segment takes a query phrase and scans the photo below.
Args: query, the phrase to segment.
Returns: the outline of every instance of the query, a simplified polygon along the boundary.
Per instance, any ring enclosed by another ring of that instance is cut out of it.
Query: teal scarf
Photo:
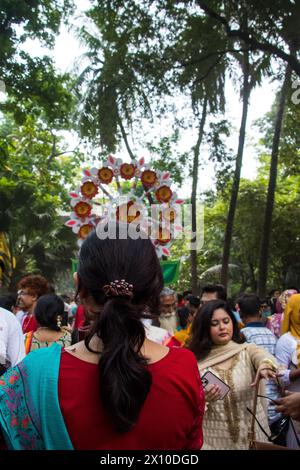
[[[59,405],[58,394],[58,380],[61,352],[61,346],[54,343],[51,347],[37,350],[30,353],[21,363],[7,371],[0,379],[0,426],[9,449],[18,450],[72,450],[73,446],[69,437]]]

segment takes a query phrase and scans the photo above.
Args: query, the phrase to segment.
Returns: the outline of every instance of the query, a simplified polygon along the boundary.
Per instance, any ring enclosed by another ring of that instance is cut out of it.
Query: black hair
[[[67,294],[60,294],[60,296],[65,303],[70,303],[71,299],[71,297]]]
[[[183,295],[183,298],[185,298],[189,295],[193,293],[192,292],[191,290],[185,290],[182,295]]]
[[[56,290],[54,285],[52,284],[48,284],[48,292],[46,293],[51,294],[55,294],[55,292]]]
[[[182,294],[178,293],[177,294],[177,301],[180,302],[183,300],[184,296]]]
[[[246,317],[256,316],[259,315],[261,304],[261,302],[259,298],[256,294],[252,294],[248,293],[250,294],[245,294],[240,297],[237,301],[238,305],[239,305],[240,311],[241,316]]]
[[[84,341],[88,350],[92,351],[89,345],[92,337],[96,334],[101,340],[103,348],[100,355],[99,367],[100,387],[100,395],[104,406],[111,418],[116,431],[120,433],[128,432],[134,426],[151,387],[151,375],[146,366],[148,361],[139,353],[145,339],[145,331],[141,319],[149,316],[149,312],[158,316],[159,306],[159,298],[163,285],[162,273],[155,249],[150,239],[141,237],[136,239],[119,237],[119,225],[117,225],[116,239],[109,238],[101,239],[93,231],[83,243],[80,251],[78,269],[78,290],[84,298],[90,296],[100,308],[100,312],[94,323],[91,331]],[[124,280],[133,286],[133,297],[120,296],[106,297],[103,290],[104,286],[115,280]]]
[[[232,312],[233,310],[234,312],[235,308],[237,302],[232,298],[227,298],[226,302],[228,307]]]
[[[54,294],[47,294],[42,296],[38,299],[36,304],[34,313],[37,321],[41,326],[47,327],[52,330],[56,331],[60,331],[60,327],[58,325],[58,316],[62,317],[60,320],[62,326],[66,325],[64,311],[64,303],[62,299],[58,296]]]
[[[188,297],[187,295],[187,299],[190,304],[191,305],[197,308],[200,306],[200,301],[199,297],[193,295],[189,295]]]
[[[187,321],[190,314],[189,309],[186,307],[182,307],[177,309],[177,313],[179,321],[179,326],[184,329],[187,327]]]
[[[268,304],[266,305],[270,306],[270,302],[268,298],[262,298],[261,297],[260,302],[261,307],[263,304]]]
[[[214,311],[218,309],[222,309],[226,311],[232,321],[233,327],[233,334],[232,341],[239,343],[243,342],[240,336],[237,320],[234,315],[228,307],[226,302],[222,300],[211,300],[204,305],[201,310],[198,311],[193,320],[191,334],[191,340],[188,348],[195,354],[197,359],[200,360],[208,356],[214,344],[211,339],[210,331],[211,327],[211,321]]]
[[[215,293],[215,291],[217,295],[217,299],[218,299],[226,301],[227,299],[227,295],[226,288],[221,284],[208,284],[202,288],[201,297],[203,294],[204,293]]]
[[[275,289],[270,290],[268,294],[269,297],[271,298],[276,291],[279,291],[280,293],[280,289],[275,288]]]
[[[12,311],[12,309],[16,304],[16,296],[13,294],[7,294],[5,295],[1,295],[0,298],[0,307],[1,307],[9,311]]]
[[[283,290],[296,290],[299,294],[299,288],[295,286],[291,285],[293,286],[290,285],[288,286]]]

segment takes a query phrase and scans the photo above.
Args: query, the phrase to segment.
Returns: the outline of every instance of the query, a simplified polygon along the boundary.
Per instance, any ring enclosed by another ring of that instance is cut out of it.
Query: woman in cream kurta
[[[261,378],[274,378],[276,374],[272,370],[275,359],[263,349],[253,344],[246,343],[238,344],[239,338],[238,326],[234,316],[223,301],[212,301],[205,305],[195,317],[192,328],[192,339],[189,347],[196,355],[201,376],[209,369],[222,380],[229,385],[230,391],[223,400],[219,399],[218,387],[214,387],[206,394],[207,404],[203,422],[204,444],[202,449],[227,449],[240,450],[249,448],[249,439],[248,435],[251,423],[251,416],[246,407],[252,409],[254,394],[254,384]],[[264,429],[269,435],[269,431],[265,401],[259,398],[257,406],[257,418]],[[266,437],[256,425],[255,430],[255,439],[262,441],[267,441]],[[260,394],[264,395],[264,388],[261,382]]]

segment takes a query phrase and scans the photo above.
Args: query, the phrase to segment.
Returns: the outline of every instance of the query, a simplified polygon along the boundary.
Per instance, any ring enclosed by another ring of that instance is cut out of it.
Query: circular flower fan
[[[70,192],[72,210],[71,217],[65,224],[69,227],[79,236],[79,245],[100,222],[108,222],[113,216],[115,220],[131,224],[138,224],[140,228],[148,233],[155,247],[159,257],[171,255],[169,249],[175,236],[182,228],[180,222],[180,206],[184,201],[177,198],[177,194],[172,191],[168,172],[163,173],[149,168],[145,163],[144,158],[127,163],[110,155],[105,163],[88,170],[83,170],[83,177],[77,190]]]

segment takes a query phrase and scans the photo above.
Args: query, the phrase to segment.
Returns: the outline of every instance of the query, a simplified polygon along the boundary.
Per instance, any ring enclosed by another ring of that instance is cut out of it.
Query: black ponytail
[[[146,366],[148,361],[140,354],[145,338],[145,330],[141,320],[144,316],[145,311],[158,314],[159,295],[163,284],[160,266],[153,245],[149,239],[133,239],[99,240],[94,232],[84,242],[81,249],[78,273],[80,288],[85,290],[101,308],[101,312],[94,324],[91,332],[85,339],[85,345],[91,351],[89,344],[91,339],[95,334],[101,339],[102,347],[99,364],[100,392],[102,402],[117,432],[122,433],[128,432],[134,426],[151,387],[151,375]],[[129,299],[125,297],[106,297],[102,288],[113,281],[122,279],[133,285],[133,298]]]
[[[139,318],[139,313],[137,308],[128,302],[116,299],[111,299],[105,305],[99,319],[99,331],[103,345],[103,351],[100,359],[99,368],[102,400],[105,404],[117,431],[121,433],[129,431],[137,420],[141,408],[148,394],[151,384],[151,375],[145,367],[146,361],[139,353],[145,339],[145,330]]]

